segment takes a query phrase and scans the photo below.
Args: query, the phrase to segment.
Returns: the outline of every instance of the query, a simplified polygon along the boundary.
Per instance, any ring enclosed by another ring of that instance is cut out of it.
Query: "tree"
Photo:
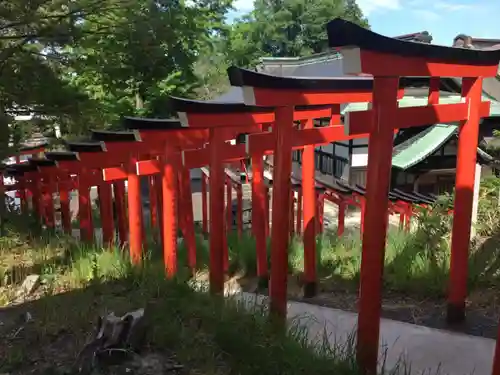
[[[233,64],[243,66],[251,66],[261,56],[286,57],[298,57],[328,51],[328,44],[325,26],[328,21],[337,17],[342,17],[366,27],[370,27],[355,0],[338,0],[334,1],[328,0],[256,0],[254,11],[234,24],[231,35],[228,41],[228,50]]]
[[[63,0],[17,0],[17,1],[0,1],[0,122],[2,137],[0,144],[0,158],[13,151],[7,146],[11,140],[10,132],[16,125],[12,120],[18,114],[32,114],[39,117],[51,118],[55,121],[70,122],[80,119],[87,113],[92,113],[94,105],[88,96],[72,87],[63,79],[65,62],[59,51],[67,44],[81,38],[76,26],[82,18],[94,13],[110,10],[99,0],[77,0],[70,2]],[[115,0],[112,6],[117,7],[126,0]],[[29,129],[22,130],[29,134]]]
[[[166,103],[169,95],[189,96],[199,84],[193,70],[194,64],[208,40],[210,33],[216,33],[222,26],[222,19],[228,5],[221,1],[203,1],[186,4],[176,1],[135,0],[126,7],[115,9],[108,13],[92,15],[84,19],[79,27],[83,36],[76,43],[66,50],[66,55],[71,67],[70,81],[73,86],[78,87],[90,93],[91,98],[102,102],[101,110],[105,115],[105,127],[115,123],[120,116],[126,114],[136,114],[152,116],[167,116],[171,114]]]

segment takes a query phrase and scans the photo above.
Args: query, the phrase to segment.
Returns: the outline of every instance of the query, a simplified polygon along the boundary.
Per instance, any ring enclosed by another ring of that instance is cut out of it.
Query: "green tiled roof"
[[[399,107],[425,106],[429,103],[427,97],[420,97],[406,96],[399,100]],[[367,110],[370,103],[349,103],[343,108],[342,113],[343,115],[346,112]],[[483,96],[483,101],[491,101],[490,113],[490,117],[500,117],[500,102],[493,100],[486,96]],[[450,95],[452,96],[441,97],[439,101],[440,104],[447,104],[460,103],[462,99],[460,95]]]
[[[433,153],[449,140],[456,131],[456,125],[437,124],[426,129],[415,136],[394,147],[392,162],[393,167],[405,170],[419,163]]]
[[[432,154],[451,138],[457,129],[457,124],[437,124],[431,126],[409,139],[394,147],[392,163],[393,167],[405,170],[417,164]],[[429,103],[427,97],[420,97],[404,96],[399,102],[399,107],[425,106]],[[343,116],[346,112],[367,110],[369,107],[369,103],[351,103],[344,106],[342,112]],[[500,117],[500,102],[493,100],[486,96],[483,96],[483,101],[491,101],[490,113],[490,117]],[[458,94],[440,98],[440,104],[449,104],[458,103],[463,99]],[[487,160],[492,157],[478,148],[479,156]]]

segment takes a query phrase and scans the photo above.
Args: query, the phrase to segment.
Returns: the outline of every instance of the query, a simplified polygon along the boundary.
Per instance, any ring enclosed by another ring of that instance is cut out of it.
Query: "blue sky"
[[[453,38],[460,33],[466,34],[479,38],[489,38],[500,39],[500,0],[461,0],[457,1],[445,0],[357,0],[358,4],[368,18],[373,31],[389,36],[394,36],[426,30],[433,36],[433,44],[451,45]],[[234,6],[237,11],[231,14],[230,19],[253,9],[253,0],[235,0]]]

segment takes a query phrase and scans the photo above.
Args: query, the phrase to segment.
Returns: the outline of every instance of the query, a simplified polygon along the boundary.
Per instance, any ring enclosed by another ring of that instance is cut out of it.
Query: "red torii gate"
[[[256,239],[257,263],[257,272],[259,279],[259,285],[263,287],[267,286],[268,280],[266,247],[265,212],[267,205],[263,174],[263,155],[272,150],[272,133],[264,134],[262,148],[254,147],[252,151],[244,144],[231,145],[223,144],[209,144],[207,148],[196,150],[188,150],[183,152],[183,158],[188,168],[200,167],[209,163],[211,150],[216,146],[219,150],[220,161],[232,161],[250,158],[252,162],[252,230]],[[249,107],[238,103],[203,102],[177,98],[172,98],[172,105],[192,126],[192,121],[195,121],[195,126],[200,126],[204,124],[242,124],[249,119],[248,115],[260,110],[262,116],[267,115],[258,126],[274,122],[274,113],[268,108]],[[332,117],[332,106],[304,106],[296,110],[294,114],[294,121],[304,121],[319,117]],[[240,125],[240,132],[246,134],[246,138],[263,135],[259,133],[249,134],[244,125]],[[297,136],[302,139],[297,138],[299,149],[301,146],[300,142],[308,139],[307,132]],[[216,130],[222,132],[226,129],[221,128]]]
[[[102,226],[103,244],[110,245],[114,243],[114,232],[113,213],[111,197],[111,188],[108,184],[104,183],[98,171],[107,163],[113,162],[110,158],[102,159],[95,158],[95,155],[99,155],[105,149],[103,143],[95,142],[83,141],[81,142],[68,142],[67,145],[69,152],[60,152],[46,153],[46,157],[50,159],[55,160],[58,167],[78,176],[78,195],[79,209],[80,235],[83,240],[89,242],[94,242],[94,227],[92,217],[90,190],[92,186],[97,186]],[[119,230],[120,240],[122,237],[122,230]]]
[[[482,77],[494,77],[497,73],[500,56],[500,51],[479,51],[401,41],[379,35],[347,21],[336,19],[327,24],[330,47],[340,47],[344,58],[344,71],[349,74],[370,74],[374,76],[374,100],[371,110],[349,113],[346,121],[349,134],[370,132],[367,180],[366,230],[363,237],[363,256],[360,287],[361,291],[358,339],[358,353],[360,361],[366,370],[375,371],[378,352],[381,286],[386,230],[386,222],[381,220],[378,212],[386,207],[392,161],[392,130],[396,125],[400,128],[447,122],[460,122],[460,128],[458,145],[456,187],[452,236],[448,315],[448,322],[462,321],[465,317],[465,301],[467,290],[468,250],[470,235],[475,165],[480,118],[489,115],[489,102],[482,102]],[[450,76],[463,77],[462,90],[465,103],[442,105],[431,103],[426,107],[398,108],[397,99],[398,82],[400,76],[411,76],[446,77]]]
[[[97,172],[98,167],[89,162],[89,155],[101,152],[104,146],[100,143],[84,142],[68,142],[67,146],[71,151],[66,151],[46,152],[45,157],[50,160],[54,161],[59,170],[64,171],[68,174],[76,174],[78,183],[79,218],[80,220],[80,235],[82,240],[89,242],[93,242],[94,238],[94,228],[92,217],[90,195],[90,190],[91,186],[97,186],[99,201],[99,205],[102,227],[102,236],[103,244],[108,245],[112,245],[115,237],[111,196],[111,190],[110,186],[104,183]],[[66,199],[70,191],[64,189],[59,189],[60,199]]]
[[[137,160],[129,166],[137,176],[146,175],[162,174],[163,185],[162,189],[163,193],[163,242],[166,268],[167,274],[171,277],[177,273],[177,259],[176,250],[177,246],[176,229],[177,216],[175,206],[177,199],[177,181],[176,171],[180,172],[179,182],[182,187],[182,194],[181,204],[185,212],[189,216],[184,219],[182,225],[188,244],[188,255],[190,268],[194,269],[196,262],[196,247],[194,233],[194,222],[192,218],[192,207],[189,170],[181,166],[181,151],[186,148],[193,148],[202,147],[209,139],[209,131],[205,129],[184,129],[178,120],[133,118],[128,117],[123,119],[125,127],[132,129],[140,136],[142,147],[148,152],[149,156],[144,158],[149,160]],[[130,174],[122,167],[104,168],[104,180],[119,180]],[[222,139],[236,138],[237,132],[233,129],[227,129],[221,135]],[[162,160],[158,160],[154,157],[164,155]],[[165,165],[168,170],[168,176],[165,176]],[[134,148],[131,144],[127,149]],[[257,131],[255,127],[249,130]],[[123,143],[121,147],[126,147]]]
[[[17,182],[13,185],[4,186],[2,177],[1,191],[3,195],[6,191],[18,190],[21,204],[20,211],[25,213],[27,210],[27,195],[31,195],[33,210],[38,219],[42,219],[42,215],[43,211],[40,209],[39,200],[40,181],[31,178],[31,174],[37,174],[37,167],[26,162],[21,163],[5,165],[4,170],[4,174],[10,177],[15,178]]]
[[[370,102],[372,98],[372,81],[368,79],[331,78],[319,79],[308,79],[277,77],[232,67],[228,71],[230,81],[233,86],[243,87],[245,102],[249,105],[271,105],[276,107],[275,112],[276,120],[272,130],[274,138],[273,199],[273,224],[271,238],[271,266],[270,305],[272,313],[280,317],[283,322],[286,315],[286,293],[289,238],[286,234],[290,232],[288,220],[280,220],[281,213],[287,211],[290,203],[291,152],[293,148],[293,114],[295,105],[332,105],[350,102]],[[315,236],[315,191],[314,144],[329,143],[344,138],[343,126],[333,125],[321,128],[312,128],[312,122],[303,130],[317,135],[320,141],[313,143],[304,149],[302,164],[304,200],[304,241],[309,240],[311,249],[305,253],[304,265],[305,271],[305,295],[314,295],[316,291],[316,254],[314,246]],[[249,148],[253,141],[249,138]],[[334,134],[321,134],[328,131]]]
[[[222,179],[223,170],[214,171],[214,165],[219,168],[218,164],[226,158],[238,159],[250,157],[252,161],[252,206],[253,218],[252,223],[253,231],[256,237],[257,265],[260,286],[267,285],[267,263],[265,239],[265,190],[263,176],[263,163],[262,158],[265,153],[260,150],[248,154],[245,145],[227,146],[233,148],[235,152],[224,156],[222,147],[218,147],[219,143],[211,142],[209,150],[196,150],[194,158],[201,163],[206,163],[210,158],[210,192],[215,191],[222,196],[210,194],[211,223],[210,236],[211,242],[211,288],[212,292],[222,291],[223,283],[223,276],[218,274],[218,266],[212,268],[212,264],[219,263],[218,256],[224,258],[223,254],[218,254],[217,247],[218,240],[220,227],[216,221],[220,219],[214,215],[221,210],[216,207],[224,197],[223,180],[219,181],[220,176]],[[172,98],[172,107],[179,113],[179,117],[185,126],[194,127],[206,126],[206,124],[214,124],[210,130],[216,137],[218,133],[223,132],[225,127],[239,125],[242,133],[245,133],[245,126],[273,123],[275,119],[271,108],[250,106],[246,106],[240,103],[226,103],[193,101],[177,98]],[[312,118],[311,111],[317,113],[317,110],[328,111],[322,115],[331,115],[331,108],[306,108],[295,113],[294,120],[300,120]],[[202,153],[206,153],[203,158]]]
[[[42,183],[41,207],[43,207],[43,215],[47,227],[51,229],[55,229],[55,217],[54,202],[53,198],[55,194],[59,192],[60,202],[61,219],[63,230],[67,233],[71,233],[71,220],[69,212],[70,208],[69,206],[68,185],[73,184],[69,174],[63,172],[57,168],[55,162],[46,158],[31,158],[27,161],[36,168],[38,172],[38,177],[41,179]]]
[[[39,154],[45,151],[45,150],[49,143],[43,143],[32,146],[26,146],[22,147],[18,150],[14,156],[15,161],[16,165],[22,164],[26,164],[26,162],[21,162],[21,156],[30,155],[34,155]],[[19,191],[19,195],[21,208],[21,212],[25,212],[27,210],[27,206],[26,187],[24,182],[25,176],[23,172],[17,176],[21,179],[17,181],[20,188]],[[8,168],[13,166],[12,164],[5,166]],[[3,179],[0,184],[3,185]]]
[[[365,49],[348,49],[344,57],[344,68],[351,73],[370,73],[375,76],[372,110],[350,113],[345,119],[347,134],[370,133],[367,194],[361,275],[358,335],[358,357],[363,370],[375,373],[378,353],[381,283],[387,221],[385,217],[387,211],[394,129],[433,123],[466,121],[460,134],[459,157],[457,176],[457,186],[470,188],[470,193],[457,194],[456,204],[462,207],[454,226],[463,229],[460,246],[467,246],[470,227],[470,215],[474,167],[477,138],[478,117],[488,115],[490,103],[481,103],[481,78],[464,79],[468,102],[449,105],[430,104],[424,107],[408,108],[398,108],[397,104],[399,84],[399,76],[495,76],[500,53],[464,50],[401,41],[383,37],[346,21],[336,19],[327,26],[331,45],[346,46],[359,46]],[[276,131],[277,141],[275,149],[275,175],[280,184],[275,186],[275,211],[280,212],[287,206],[291,161],[290,118],[294,105],[317,103],[318,98],[331,103],[339,101],[347,102],[354,99],[340,92],[339,87],[325,87],[326,80],[299,80],[301,85],[293,84],[294,78],[273,77],[230,67],[229,74],[232,85],[243,86],[247,104],[281,105],[276,114],[280,117]],[[286,308],[286,272],[286,259],[287,237],[282,234],[287,232],[287,222],[282,220],[279,230],[273,229],[273,250],[277,253],[272,264],[281,268],[275,280],[278,291],[271,294],[273,311],[285,318]],[[452,302],[460,294],[466,282],[467,251],[457,254],[457,243],[455,239],[453,249],[452,280],[458,281],[458,294],[456,284],[451,286]],[[317,96],[308,95],[311,90],[306,81],[316,89]],[[456,260],[458,255],[460,268],[457,279]],[[465,178],[464,169],[473,176]]]

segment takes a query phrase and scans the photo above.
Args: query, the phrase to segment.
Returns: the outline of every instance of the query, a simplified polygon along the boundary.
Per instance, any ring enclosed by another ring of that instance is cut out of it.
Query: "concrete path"
[[[434,329],[386,319],[382,319],[379,358],[381,368],[385,357],[385,370],[394,369],[399,364],[401,374],[406,373],[410,370],[412,374],[419,374],[423,372],[430,375],[436,374],[465,375],[474,373],[474,375],[491,375],[492,361],[495,345],[495,340]],[[288,318],[292,321],[307,326],[309,337],[312,341],[321,341],[327,336],[331,345],[344,345],[352,340],[357,321],[357,314],[330,308],[298,302],[288,302]],[[241,298],[248,306],[252,306],[266,303],[266,297],[242,292],[237,298]]]

